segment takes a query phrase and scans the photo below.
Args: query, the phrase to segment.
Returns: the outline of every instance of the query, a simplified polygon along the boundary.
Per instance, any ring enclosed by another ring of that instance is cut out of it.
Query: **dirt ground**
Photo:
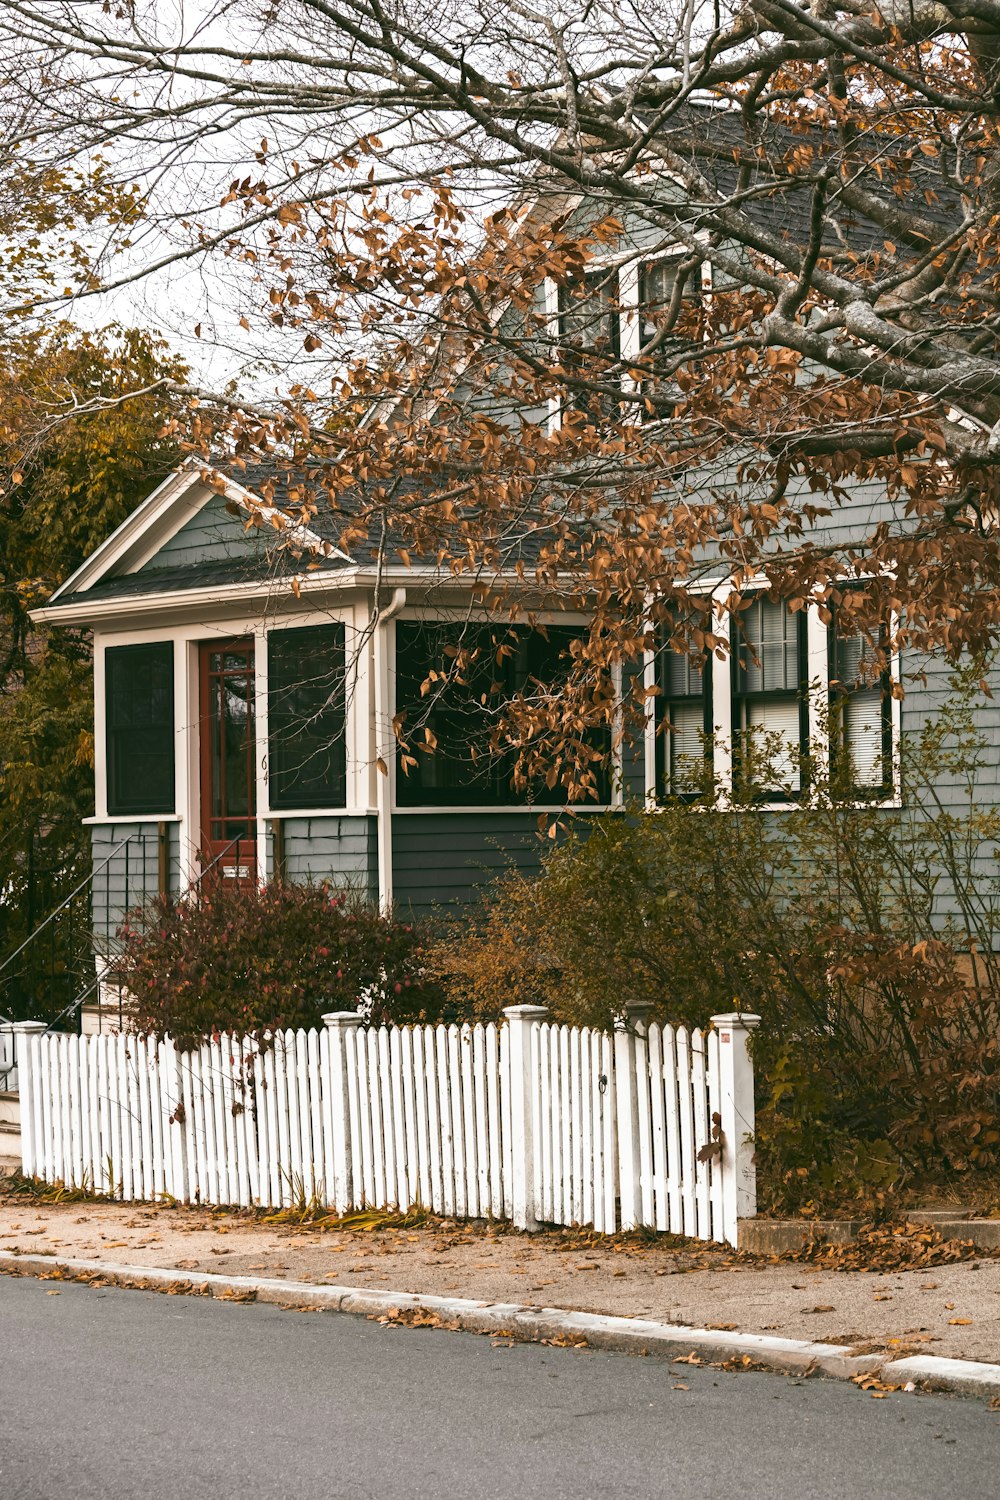
[[[111,1261],[115,1263],[285,1278],[296,1281],[437,1294],[642,1317],[701,1327],[720,1327],[849,1344],[1000,1362],[1000,1260],[990,1259],[901,1271],[818,1269],[805,1263],[757,1263],[723,1249],[661,1239],[607,1238],[576,1232],[549,1232],[528,1236],[497,1225],[434,1222],[390,1227],[374,1216],[374,1228],[350,1229],[267,1222],[258,1216],[194,1208],[78,1202],[47,1204],[0,1189],[0,1251]]]

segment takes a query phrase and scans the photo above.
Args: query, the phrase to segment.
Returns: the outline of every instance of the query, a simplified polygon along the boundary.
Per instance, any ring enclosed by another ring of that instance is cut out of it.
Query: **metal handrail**
[[[92,867],[90,872],[78,885],[29,935],[19,946],[0,963],[0,974],[22,953],[55,918],[59,916],[81,891],[85,889],[125,845],[129,842],[132,835],[129,835],[114,848],[99,865]]]
[[[242,836],[237,836],[228,843],[216,856],[211,862],[200,871],[197,877],[191,884],[191,889],[197,890],[206,876],[234,847],[245,841]]]

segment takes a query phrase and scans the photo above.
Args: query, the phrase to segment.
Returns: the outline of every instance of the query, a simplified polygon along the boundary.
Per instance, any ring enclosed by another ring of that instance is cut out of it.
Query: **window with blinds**
[[[747,792],[767,800],[793,800],[804,790],[808,743],[806,611],[792,612],[784,603],[756,597],[733,625],[734,682],[733,703],[734,747],[736,767]]]
[[[270,807],[276,811],[313,808],[334,808],[346,806],[346,778],[345,633],[343,623],[335,622],[314,626],[275,630],[268,634],[268,721],[269,741],[268,778]]]
[[[108,648],[105,656],[106,742],[107,766],[107,809],[110,817],[175,812],[173,642],[166,641]]]
[[[841,635],[835,613],[829,632],[829,668],[831,763],[834,778],[844,780],[854,794],[862,796],[886,796],[892,789],[892,740],[891,683],[888,670],[877,671],[871,644],[862,637]]]
[[[658,794],[669,797],[691,797],[703,790],[711,759],[712,712],[711,657],[702,662],[685,653],[666,648],[658,656],[657,738]]]

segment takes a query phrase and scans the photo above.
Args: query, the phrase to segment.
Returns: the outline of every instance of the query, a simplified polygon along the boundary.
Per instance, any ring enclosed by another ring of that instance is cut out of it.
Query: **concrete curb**
[[[510,1303],[490,1303],[471,1299],[287,1281],[273,1278],[235,1276],[0,1251],[0,1273],[49,1276],[58,1271],[67,1279],[101,1278],[103,1282],[127,1288],[161,1291],[172,1289],[228,1300],[250,1300],[299,1310],[312,1309],[406,1322],[421,1313],[447,1329],[510,1338],[518,1342],[556,1341],[605,1350],[677,1359],[693,1355],[710,1364],[748,1360],[755,1367],[786,1374],[844,1379],[867,1375],[895,1384],[913,1383],[936,1391],[991,1397],[1000,1395],[1000,1365],[925,1356],[890,1359],[881,1354],[854,1354],[849,1346],[713,1329],[700,1329],[648,1320]]]

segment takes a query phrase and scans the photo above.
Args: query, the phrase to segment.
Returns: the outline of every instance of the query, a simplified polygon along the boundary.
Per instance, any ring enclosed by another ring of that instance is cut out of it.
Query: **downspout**
[[[396,745],[392,722],[390,698],[388,637],[386,627],[405,605],[407,597],[406,588],[395,588],[386,609],[378,609],[376,594],[375,625],[373,635],[375,690],[377,849],[379,908],[384,915],[390,911],[393,903],[392,857],[392,780],[391,769],[395,759]]]

